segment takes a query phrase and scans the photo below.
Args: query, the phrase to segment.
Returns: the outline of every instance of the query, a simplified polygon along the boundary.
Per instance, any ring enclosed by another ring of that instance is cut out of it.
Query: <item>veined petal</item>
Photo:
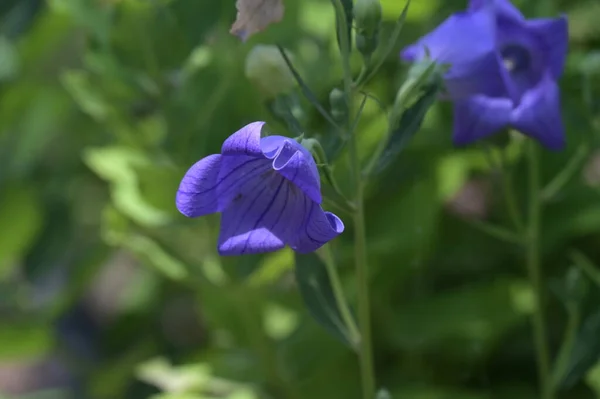
[[[535,88],[525,93],[520,104],[512,113],[512,125],[521,132],[540,141],[546,147],[553,150],[557,150],[562,149],[565,145],[565,134],[561,114],[559,90],[555,81],[547,74]]]
[[[261,181],[271,177],[276,173],[272,170],[271,161],[263,157],[259,157],[243,155],[235,156],[222,156],[221,167],[218,177],[219,186],[217,190],[218,200],[218,211],[223,211],[228,208],[232,201],[237,197],[244,194],[254,186],[259,185]]]
[[[221,155],[215,154],[206,157],[197,162],[187,171],[182,180],[176,195],[176,207],[182,214],[188,217],[196,217],[212,213],[217,212],[218,208],[217,193],[218,181],[218,177],[221,166]]]
[[[344,225],[340,218],[332,213],[323,211],[320,205],[308,199],[303,203],[304,213],[306,218],[304,223],[298,231],[296,236],[289,244],[291,248],[300,253],[308,253],[316,250],[340,234],[344,231]]]
[[[468,8],[471,11],[477,11],[487,6],[492,8],[495,14],[500,17],[515,20],[523,20],[525,19],[521,12],[508,0],[470,0]]]
[[[562,74],[568,49],[568,21],[565,15],[560,17],[551,19],[535,19],[526,21],[526,27],[538,40],[538,42],[545,56],[546,67],[551,71],[552,78],[557,79]]]
[[[222,213],[221,228],[218,244],[218,250],[221,255],[230,255],[253,254],[273,251],[283,248],[291,235],[290,231],[294,231],[302,225],[302,214],[297,212],[297,206],[301,197],[305,197],[301,191],[283,177],[274,173],[269,179],[263,179],[249,190],[234,200],[230,207]]]
[[[513,104],[512,101],[506,98],[494,98],[478,95],[466,100],[459,101],[455,103],[454,112],[454,141],[456,145],[465,145],[477,140],[495,133],[507,126],[510,122],[512,108]]]
[[[318,203],[322,203],[322,198],[320,188],[320,178],[316,164],[311,153],[299,143],[292,139],[281,136],[269,136],[261,139],[261,146],[264,155],[268,158],[273,160],[272,165],[274,170],[294,184],[304,192],[309,198]]]
[[[455,100],[476,94],[483,94],[491,96],[500,96],[506,94],[506,74],[496,48],[496,31],[494,14],[486,8],[475,12],[466,12],[453,14],[434,30],[425,36],[414,45],[407,47],[402,54],[405,59],[418,60],[425,56],[427,47],[432,58],[438,62],[451,65],[446,77],[447,88],[450,94]]]
[[[262,157],[262,152],[260,147],[261,131],[265,123],[260,121],[251,123],[243,127],[226,139],[222,146],[221,154],[225,155],[242,155]]]

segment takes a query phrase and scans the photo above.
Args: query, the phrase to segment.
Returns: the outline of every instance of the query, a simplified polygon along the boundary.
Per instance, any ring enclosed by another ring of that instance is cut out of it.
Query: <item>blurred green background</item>
[[[290,249],[262,256],[219,258],[216,253],[217,216],[190,220],[176,212],[174,198],[180,179],[193,162],[220,149],[223,139],[250,121],[267,120],[272,130],[286,135],[285,127],[270,115],[261,94],[244,75],[245,58],[254,45],[280,43],[294,53],[294,62],[323,104],[341,76],[332,7],[328,0],[285,0],[285,19],[243,43],[228,32],[236,14],[234,0],[1,0],[0,11],[0,398],[304,399],[359,398],[357,363],[354,354],[315,323],[304,308],[293,277],[293,255]],[[451,105],[439,102],[429,111],[423,127],[406,151],[368,186],[367,209],[375,356],[378,381],[398,399],[448,399],[535,398],[536,375],[529,320],[533,304],[521,248],[486,236],[473,226],[481,218],[500,223],[507,219],[497,178],[479,147],[457,150],[451,146]],[[600,4],[591,0],[517,2],[528,17],[569,14],[571,43],[567,70],[561,82],[563,110],[569,140],[567,151],[543,154],[544,178],[547,183],[574,155],[580,159],[575,176],[545,207],[543,223],[543,264],[546,277],[548,326],[553,356],[558,353],[566,330],[574,334],[560,397],[577,399],[600,397],[600,271],[593,263],[600,262],[600,133]],[[408,44],[466,5],[463,1],[413,0],[397,47]],[[388,108],[407,71],[394,52],[367,89]],[[359,131],[366,156],[386,129],[386,115],[376,101],[368,101]],[[348,214],[338,213],[346,222],[346,232],[332,243],[348,295],[353,299],[352,228]],[[516,182],[519,205],[524,205],[526,192],[521,140],[512,137],[506,154]],[[304,102],[306,133],[328,142],[331,132],[320,115]],[[402,0],[384,0],[384,39],[404,6]],[[347,170],[343,158],[334,167],[343,185]],[[361,69],[358,55],[352,67]]]

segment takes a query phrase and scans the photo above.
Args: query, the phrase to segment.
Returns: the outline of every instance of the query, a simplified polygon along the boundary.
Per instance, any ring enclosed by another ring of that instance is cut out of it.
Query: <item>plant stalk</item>
[[[527,230],[527,267],[529,278],[533,288],[535,301],[535,310],[532,317],[533,339],[536,350],[537,365],[541,399],[554,399],[554,391],[550,373],[550,362],[544,313],[543,286],[540,255],[540,232],[541,220],[540,173],[538,150],[534,141],[530,141],[528,154],[529,166],[529,214]]]
[[[356,208],[353,214],[354,230],[354,250],[356,270],[358,320],[361,338],[359,348],[360,369],[363,395],[363,399],[375,399],[375,383],[371,335],[370,304],[365,225],[364,210],[364,187],[358,149],[357,136],[355,131],[356,123],[351,123],[353,116],[353,96],[352,75],[350,63],[350,44],[345,33],[347,28],[343,6],[340,0],[332,0],[335,8],[338,22],[343,73],[343,83],[345,96],[348,106],[348,117],[346,123],[349,138],[348,149],[354,194],[354,203]]]

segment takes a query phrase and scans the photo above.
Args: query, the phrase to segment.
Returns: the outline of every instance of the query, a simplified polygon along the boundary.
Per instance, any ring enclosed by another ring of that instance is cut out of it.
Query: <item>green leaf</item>
[[[0,361],[11,361],[19,359],[34,358],[42,357],[48,354],[54,347],[53,332],[50,326],[36,323],[24,322],[16,322],[2,321],[0,324]]]
[[[352,346],[348,337],[350,336],[337,306],[336,300],[332,290],[331,282],[325,266],[318,256],[314,253],[308,254],[301,254],[295,253],[295,273],[297,282],[303,301],[309,312],[316,321],[330,333],[348,346]]]
[[[8,80],[14,77],[18,73],[19,67],[19,63],[18,54],[12,42],[4,36],[0,36],[0,81]]]
[[[403,86],[398,93],[390,121],[388,138],[381,156],[374,170],[375,173],[381,172],[406,146],[421,126],[427,112],[435,102],[443,86],[443,81],[441,72],[435,63],[429,61],[423,64],[417,64],[413,67],[413,71],[417,68],[422,68],[415,78],[410,78]]]
[[[65,72],[61,77],[61,80],[64,86],[81,110],[93,118],[97,121],[105,121],[117,112],[115,111],[103,92],[93,85],[87,72],[78,70],[73,70]]]
[[[111,192],[113,203],[118,210],[142,226],[155,226],[162,225],[169,221],[170,217],[169,213],[154,206],[144,196],[140,187],[140,178],[138,171],[152,168],[153,162],[143,152],[125,147],[106,147],[88,149],[84,154],[84,159],[87,165],[99,176],[111,183]],[[167,173],[166,178],[160,177],[158,181],[173,183],[173,174]]]
[[[588,316],[584,322],[575,341],[570,361],[567,366],[564,374],[564,378],[560,385],[565,388],[571,387],[575,384],[597,363],[600,358],[600,340],[597,339],[600,334],[600,311],[596,311]]]
[[[316,96],[312,91],[306,84],[298,72],[293,65],[291,61],[283,48],[279,44],[277,46],[287,65],[297,82],[301,89],[303,94],[306,98],[327,121],[339,131],[341,130],[338,125],[323,107],[318,100]]]
[[[394,309],[397,317],[393,321],[395,328],[388,329],[391,338],[399,347],[412,350],[431,347],[452,340],[463,340],[470,343],[477,342],[484,344],[492,342],[520,322],[532,309],[532,296],[530,287],[523,282],[512,280],[499,280],[492,283],[471,284],[452,291],[440,293],[432,297]]]
[[[346,23],[346,34],[349,48],[352,48],[352,34],[353,12],[353,0],[340,0],[344,10],[344,16]],[[336,18],[336,34],[338,45],[341,52],[341,41],[339,36],[340,30],[339,23]]]
[[[184,393],[182,392],[198,391],[203,389],[210,383],[212,370],[206,364],[197,364],[180,366],[176,367],[172,365],[164,358],[156,358],[143,363],[139,366],[136,373],[138,378],[161,389],[160,391]]]
[[[42,221],[42,216],[41,207],[35,195],[34,191],[27,187],[15,186],[6,186],[1,188],[0,197],[0,225],[11,227],[0,230],[0,280],[8,275],[17,262],[25,253],[32,244],[41,227]]]

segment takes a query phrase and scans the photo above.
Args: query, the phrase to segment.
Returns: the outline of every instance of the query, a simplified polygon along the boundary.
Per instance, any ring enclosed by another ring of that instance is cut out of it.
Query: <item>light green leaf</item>
[[[303,254],[295,253],[295,270],[296,278],[300,292],[305,305],[310,313],[316,321],[330,333],[348,346],[352,346],[349,334],[337,305],[331,286],[331,282],[324,264],[316,254]]]
[[[25,253],[32,244],[41,227],[42,221],[42,213],[40,205],[34,191],[27,187],[10,185],[2,187],[0,194],[0,225],[6,227],[0,230],[0,280],[11,272],[11,268],[16,265],[16,263]]]
[[[0,324],[0,361],[12,361],[20,359],[35,358],[39,358],[48,354],[54,347],[53,331],[49,325],[30,323],[26,323],[2,321]]]
[[[18,54],[15,48],[9,39],[3,36],[0,36],[0,81],[8,80],[14,77],[18,73],[19,67],[19,61]]]
[[[167,223],[170,219],[169,214],[149,204],[140,191],[139,184],[139,177],[135,169],[148,168],[152,166],[151,161],[141,152],[125,147],[107,147],[88,149],[84,154],[84,160],[89,167],[101,177],[111,183],[111,190],[112,198],[115,208],[142,226],[157,226]]]

